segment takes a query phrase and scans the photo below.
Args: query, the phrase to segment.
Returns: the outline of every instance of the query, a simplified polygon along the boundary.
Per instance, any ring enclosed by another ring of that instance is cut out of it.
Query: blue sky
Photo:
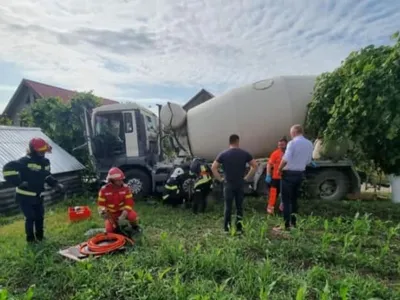
[[[93,90],[97,95],[120,101],[136,101],[147,106],[170,101],[184,103],[203,87],[217,95],[229,89],[265,78],[282,75],[316,74],[334,69],[351,51],[370,44],[388,43],[390,35],[400,29],[400,0],[290,0],[284,1],[262,0],[102,0],[73,0],[61,2],[50,0],[13,0],[0,3],[0,111],[3,110],[22,78],[26,78],[70,89],[82,91]]]

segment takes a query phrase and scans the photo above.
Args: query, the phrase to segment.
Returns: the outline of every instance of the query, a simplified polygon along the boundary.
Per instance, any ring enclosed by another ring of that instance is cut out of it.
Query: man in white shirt
[[[282,189],[281,194],[283,205],[283,212],[285,224],[285,230],[288,230],[292,227],[296,227],[296,215],[298,211],[298,204],[297,202],[306,167],[308,165],[312,162],[313,145],[311,141],[307,139],[303,136],[303,128],[299,125],[295,125],[291,127],[290,132],[292,139],[288,144],[280,165],[279,170],[282,175]],[[281,230],[281,228],[275,228],[275,230]]]

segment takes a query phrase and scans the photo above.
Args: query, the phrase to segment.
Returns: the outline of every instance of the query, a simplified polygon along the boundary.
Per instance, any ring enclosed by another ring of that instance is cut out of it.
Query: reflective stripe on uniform
[[[98,201],[100,202],[104,202],[107,200],[105,198],[99,197],[98,196]]]
[[[27,166],[29,169],[36,170],[41,170],[42,168],[42,166],[38,164],[32,163],[28,163]]]
[[[170,195],[165,195],[161,198],[164,200],[168,198],[169,196]]]
[[[16,188],[16,193],[27,196],[34,196],[34,197],[38,195],[37,193],[29,191],[21,190],[23,189]]]
[[[123,207],[125,210],[131,210],[133,209],[129,206],[127,205]]]
[[[209,178],[205,177],[207,178],[202,178],[197,181],[194,186],[194,188],[198,187],[198,186],[209,182],[213,179]]]
[[[212,179],[207,170],[205,167],[206,166],[201,166],[200,169],[200,179],[197,180],[194,185],[194,188],[198,187],[200,185],[210,182]]]
[[[171,190],[175,190],[179,188],[178,187],[176,184],[175,186],[165,185],[165,189]]]
[[[108,204],[107,206],[111,208],[114,208],[116,206],[113,204]]]
[[[124,197],[127,199],[128,198],[132,198],[133,196],[133,194],[128,194]]]
[[[4,171],[3,174],[4,177],[11,176],[19,175],[19,172],[17,171]]]
[[[45,165],[45,170],[48,171],[50,170],[50,165],[46,166]]]

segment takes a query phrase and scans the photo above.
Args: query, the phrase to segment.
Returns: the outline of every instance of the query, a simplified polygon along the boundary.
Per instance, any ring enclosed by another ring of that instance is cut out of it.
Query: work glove
[[[28,182],[25,181],[21,183],[20,186],[21,189],[28,189]]]
[[[104,219],[105,221],[107,218],[106,209],[104,208],[102,208],[98,210],[100,217]]]
[[[122,221],[126,219],[127,218],[128,212],[127,210],[124,210],[118,218],[118,221]]]
[[[316,168],[317,166],[317,164],[313,159],[310,164],[312,166],[310,167]]]
[[[118,224],[121,226],[126,224],[127,222],[126,218],[127,220],[128,211],[126,210],[124,210],[118,218]]]
[[[269,184],[272,182],[272,178],[271,175],[266,175],[265,180],[266,183]]]

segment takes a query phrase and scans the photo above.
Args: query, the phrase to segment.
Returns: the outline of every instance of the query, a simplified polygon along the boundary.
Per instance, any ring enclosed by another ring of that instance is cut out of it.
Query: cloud
[[[94,90],[96,94],[111,98],[158,98],[149,87],[154,86],[193,88],[205,87],[216,93],[264,78],[283,74],[315,74],[334,69],[351,51],[372,43],[380,44],[388,41],[388,37],[400,27],[400,1],[379,0],[353,1],[344,0],[328,1],[296,0],[288,1],[256,0],[248,1],[230,0],[145,0],[72,0],[63,2],[47,0],[16,0],[0,3],[0,46],[1,60],[15,63],[26,77],[78,90]],[[134,86],[129,91],[122,86]]]
[[[6,85],[0,84],[0,91],[5,92],[11,92],[15,91],[16,87],[17,86],[11,85]]]

